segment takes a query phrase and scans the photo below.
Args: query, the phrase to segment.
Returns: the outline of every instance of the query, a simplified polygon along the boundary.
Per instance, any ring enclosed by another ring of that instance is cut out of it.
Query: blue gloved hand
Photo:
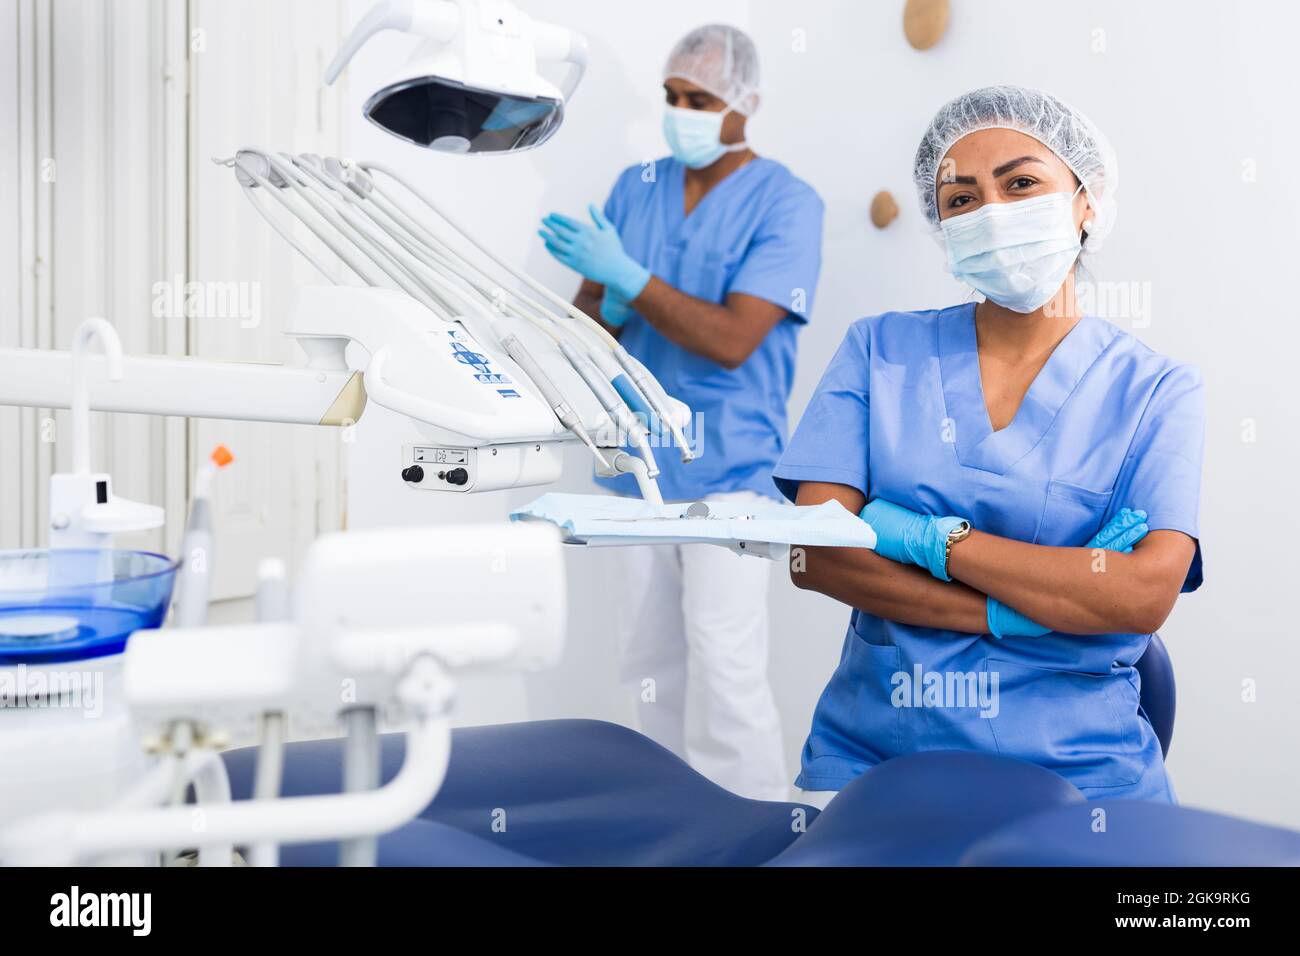
[[[938,580],[950,581],[946,567],[948,534],[964,521],[958,517],[921,515],[877,497],[862,509],[859,516],[869,524],[877,535],[876,553],[900,563],[914,564],[926,569]]]
[[[634,301],[649,281],[651,272],[626,254],[615,226],[592,204],[588,209],[594,225],[589,225],[554,212],[542,220],[543,227],[539,232],[549,252],[559,261],[588,279],[612,289],[627,302]]]
[[[1132,510],[1125,507],[1084,546],[1089,549],[1099,548],[1130,554],[1133,546],[1147,534],[1149,529],[1145,522],[1148,515],[1144,510]],[[1038,637],[1050,633],[1051,629],[1041,626],[1016,610],[989,596],[986,603],[986,615],[989,632],[999,638],[1009,636]]]
[[[1099,548],[1124,553],[1130,553],[1134,545],[1147,535],[1149,528],[1145,522],[1149,514],[1144,510],[1134,510],[1125,507],[1084,546],[1089,549]]]
[[[635,313],[626,300],[610,287],[606,285],[600,308],[601,318],[608,324],[615,327],[620,327],[628,321]]]
[[[1039,637],[1050,633],[1051,629],[1038,624],[1026,616],[990,596],[986,602],[986,617],[988,632],[999,639],[1010,636],[1021,637]]]

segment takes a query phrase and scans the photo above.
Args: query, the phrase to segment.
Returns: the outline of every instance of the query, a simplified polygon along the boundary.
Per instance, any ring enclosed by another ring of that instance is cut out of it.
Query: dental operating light
[[[563,121],[564,107],[581,79],[586,63],[586,40],[582,35],[529,17],[505,0],[381,0],[358,23],[326,71],[325,82],[332,84],[360,48],[377,32],[395,30],[424,38],[408,62],[389,77],[362,107],[365,117],[390,134],[419,146],[450,153],[485,153],[520,151],[541,145],[555,133]],[[538,63],[569,64],[570,70],[561,88],[538,72]]]

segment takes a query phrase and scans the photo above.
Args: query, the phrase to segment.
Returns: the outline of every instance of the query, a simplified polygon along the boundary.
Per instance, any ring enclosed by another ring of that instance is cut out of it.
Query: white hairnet
[[[752,115],[758,106],[759,70],[757,51],[751,39],[741,30],[728,25],[712,24],[694,29],[679,41],[671,51],[664,69],[664,78],[678,77],[689,81],[734,106],[735,110],[747,116]]]
[[[1117,158],[1108,140],[1085,115],[1046,92],[1006,85],[980,88],[953,99],[938,111],[918,146],[914,166],[914,180],[924,216],[933,227],[938,228],[937,183],[941,163],[952,145],[971,132],[993,128],[1014,129],[1038,140],[1058,156],[1076,175],[1089,196],[1093,212],[1084,247],[1085,252],[1095,252],[1113,227],[1116,209],[1115,197],[1118,181]]]

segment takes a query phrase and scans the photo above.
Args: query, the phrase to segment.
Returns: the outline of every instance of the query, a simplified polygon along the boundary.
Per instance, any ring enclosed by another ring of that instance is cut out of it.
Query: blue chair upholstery
[[[903,755],[874,766],[844,788],[808,829],[806,834],[768,864],[781,866],[953,866],[973,843],[1004,824],[1050,808],[1085,804],[1084,795],[1064,778],[1048,770],[1008,757],[978,752],[936,751]]]
[[[421,867],[544,867],[545,863],[513,852],[489,840],[468,834],[443,824],[417,819],[396,830],[380,836],[378,842],[378,857],[381,866],[410,868]],[[286,845],[280,848],[280,865],[292,867],[333,867],[338,865],[340,845],[336,842]]]
[[[420,819],[380,840],[380,858],[383,865],[461,865],[485,845],[500,858],[487,865],[546,863],[561,865],[744,866],[765,862],[789,845],[818,813],[814,807],[743,799],[711,783],[666,749],[634,731],[611,723],[588,720],[554,720],[458,729],[453,732],[450,763],[444,786]],[[294,743],[286,747],[285,795],[338,793],[341,777],[341,740]],[[225,754],[236,799],[250,794],[256,750],[250,749]],[[284,847],[281,861],[288,865],[325,865],[337,859],[337,845]],[[384,782],[394,777],[404,757],[405,737],[393,734],[382,738],[382,775]],[[440,845],[448,830],[462,835],[450,848]]]
[[[1199,866],[1212,867],[1243,866],[1300,866],[1300,833],[1158,801],[1092,801],[1085,806],[1060,807],[1014,821],[974,844],[960,861],[964,866]],[[1104,821],[1104,830],[1098,830],[1098,821]]]
[[[1161,745],[1163,754],[1167,757],[1171,743],[1175,719],[1176,695],[1173,667],[1166,648],[1158,634],[1153,634],[1147,649],[1136,665],[1140,678],[1140,700],[1142,708],[1152,726]]]

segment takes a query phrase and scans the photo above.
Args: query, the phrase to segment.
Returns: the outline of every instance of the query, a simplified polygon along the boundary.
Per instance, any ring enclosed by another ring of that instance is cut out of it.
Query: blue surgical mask
[[[723,144],[720,139],[725,114],[731,111],[731,107],[721,111],[696,110],[667,106],[663,118],[663,131],[673,157],[691,169],[701,169],[711,165],[728,152],[743,150],[748,147],[745,142],[734,144]]]
[[[1074,222],[1073,203],[1074,195],[1062,192],[1006,203],[990,203],[973,212],[943,220],[940,225],[946,243],[949,272],[997,304],[1017,312],[1030,313],[1046,304],[1060,289],[1081,251],[1081,235]]]

